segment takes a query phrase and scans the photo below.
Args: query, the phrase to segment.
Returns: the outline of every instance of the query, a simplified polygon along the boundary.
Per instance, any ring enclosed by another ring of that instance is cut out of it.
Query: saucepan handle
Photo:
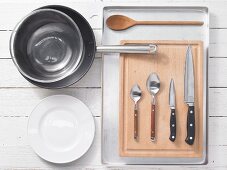
[[[96,47],[98,53],[135,53],[142,54],[140,53],[144,54],[142,53],[149,54],[154,54],[157,50],[157,46],[153,44],[149,44],[147,45],[116,45],[100,46]]]

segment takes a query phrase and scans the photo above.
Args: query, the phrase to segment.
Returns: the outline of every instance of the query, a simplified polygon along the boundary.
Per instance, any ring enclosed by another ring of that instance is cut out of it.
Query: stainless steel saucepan
[[[10,43],[10,50],[13,61],[21,74],[30,82],[38,86],[46,88],[60,88],[68,86],[80,80],[87,72],[93,62],[96,52],[137,53],[154,53],[156,50],[156,46],[151,44],[147,45],[118,46],[106,46],[96,47],[94,34],[89,24],[84,17],[74,10],[63,6],[47,6],[33,11],[18,23],[11,36]]]

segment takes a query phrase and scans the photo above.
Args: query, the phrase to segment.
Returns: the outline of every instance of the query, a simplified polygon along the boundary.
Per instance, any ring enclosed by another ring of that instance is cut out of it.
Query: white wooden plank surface
[[[27,125],[28,117],[22,117],[19,119],[16,117],[0,117],[0,125],[1,130],[0,137],[0,155],[1,159],[0,163],[0,167],[5,167],[10,164],[10,166],[15,167],[19,166],[22,167],[30,167],[51,168],[61,168],[57,165],[51,164],[46,162],[38,157],[32,150],[28,144],[27,140],[26,129]],[[227,137],[221,133],[227,133],[227,126],[226,122],[227,118],[211,118],[209,122],[211,130],[209,134],[209,148],[210,148],[209,152],[210,157],[209,158],[210,162],[207,166],[211,167],[220,166],[226,166],[224,161],[227,149],[226,144],[227,146]],[[97,128],[96,138],[94,143],[88,154],[87,154],[81,159],[65,166],[64,167],[72,168],[76,165],[82,166],[98,165],[97,162],[100,162],[101,157],[100,153],[101,143],[101,129],[100,124],[101,118],[97,117],[99,118],[95,118],[96,122],[96,130]],[[214,136],[218,136],[218,138],[214,138]],[[222,129],[226,129],[223,132]],[[180,166],[177,167],[180,168]]]
[[[70,95],[75,97],[79,99],[87,105],[95,117],[96,116],[101,116],[101,89],[99,88],[68,88],[57,90],[52,90],[37,88],[4,88],[0,89],[0,116],[6,117],[14,116],[12,117],[19,116],[17,117],[24,116],[29,116],[30,113],[39,101],[46,97],[51,95],[62,94]]]
[[[101,117],[95,117],[96,133],[94,141],[91,147],[85,155],[78,160],[68,164],[64,165],[64,166],[46,162],[35,154],[35,153],[32,149],[28,144],[27,133],[27,127],[28,117],[22,117],[18,119],[17,117],[0,117],[0,130],[1,128],[0,135],[0,168],[6,167],[10,168],[14,167],[29,168],[29,169],[37,167],[42,168],[52,168],[56,169],[69,168],[73,169],[77,166],[82,166],[101,165],[101,142],[100,144],[101,138]]]
[[[102,12],[102,5],[99,5],[99,3],[94,1],[89,3],[82,1],[78,2],[66,1],[60,1],[62,2],[57,1],[56,3],[53,1],[45,1],[39,2],[41,1],[32,2],[31,4],[31,1],[27,2],[21,1],[17,1],[13,3],[1,3],[0,8],[0,21],[1,25],[0,26],[0,30],[12,30],[18,22],[19,21],[30,12],[42,6],[50,5],[55,4],[69,6],[69,7],[77,9],[77,11],[81,13],[89,22],[93,28],[101,28],[101,18],[100,16]]]
[[[227,117],[227,88],[210,88],[209,91],[209,106],[208,113],[209,111],[209,116],[218,117]],[[227,125],[227,122],[226,123]]]
[[[92,67],[88,74],[77,84],[73,87],[60,90],[48,90],[35,87],[23,79],[14,66],[10,58],[8,47],[9,38],[12,30],[17,22],[25,15],[34,9],[44,5],[53,4],[62,4],[76,9],[87,19],[93,28],[96,38],[97,44],[100,46],[102,30],[102,7],[108,5],[156,5],[161,6],[182,5],[191,6],[195,5],[204,6],[208,6],[211,14],[210,19],[210,42],[209,77],[209,157],[209,165],[200,166],[122,166],[108,169],[157,169],[169,170],[194,169],[227,170],[227,138],[226,134],[227,130],[227,52],[227,1],[225,0],[187,0],[130,0],[123,1],[117,0],[37,0],[32,1],[26,0],[0,0],[0,75],[1,79],[0,84],[0,169],[4,168],[9,169],[13,168],[32,169],[81,169],[107,169],[107,165],[101,165],[101,105],[102,101],[101,82],[101,59],[99,53]],[[33,152],[28,143],[26,132],[27,121],[30,113],[33,108],[39,101],[45,97],[54,94],[67,94],[75,96],[84,102],[90,109],[95,117],[97,130],[95,141],[92,147],[86,155],[79,160],[67,165],[59,165],[51,164],[41,159]]]
[[[208,76],[209,82],[209,86],[212,87],[226,87],[227,85],[227,58],[210,58],[209,61],[209,78]]]
[[[75,9],[83,15],[89,22],[93,28],[102,28],[102,10],[103,6],[113,5],[117,6],[118,5],[130,5],[139,6],[137,5],[144,6],[150,5],[163,6],[173,6],[171,5],[180,6],[207,6],[210,11],[210,21],[211,19],[210,26],[212,28],[227,28],[227,22],[225,18],[227,17],[227,11],[225,10],[227,7],[227,1],[223,0],[218,3],[214,1],[206,1],[202,0],[192,1],[181,0],[163,1],[154,0],[152,1],[138,1],[129,1],[131,0],[125,1],[101,1],[94,1],[88,2],[84,1],[78,2],[80,1],[36,1],[32,3],[25,1],[10,3],[2,3],[0,7],[0,16],[5,16],[0,18],[0,30],[12,30],[17,22],[24,16],[31,11],[41,6],[53,4],[65,5]]]

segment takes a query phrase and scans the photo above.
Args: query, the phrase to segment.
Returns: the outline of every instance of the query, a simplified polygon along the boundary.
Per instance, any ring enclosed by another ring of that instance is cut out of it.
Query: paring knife
[[[171,80],[169,90],[169,105],[171,110],[170,119],[170,138],[169,136],[170,141],[174,142],[176,138],[176,121],[175,106],[175,91],[174,82],[172,78]]]
[[[195,133],[195,120],[194,101],[194,73],[193,62],[193,58],[191,46],[188,46],[186,54],[185,70],[184,83],[184,102],[188,105],[187,122],[187,136],[185,140],[186,143],[190,145],[191,145],[194,143]]]

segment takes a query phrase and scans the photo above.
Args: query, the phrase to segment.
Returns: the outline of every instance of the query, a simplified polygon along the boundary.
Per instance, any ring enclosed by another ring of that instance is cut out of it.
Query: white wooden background
[[[76,0],[0,0],[0,169],[84,169],[106,169],[108,168],[117,170],[129,168],[130,169],[159,169],[170,170],[193,169],[227,170],[227,0],[142,0],[144,1],[135,0]],[[101,164],[101,126],[102,94],[101,83],[102,61],[101,56],[97,56],[92,67],[86,76],[78,83],[71,87],[60,90],[48,90],[39,88],[34,86],[29,83],[19,74],[10,58],[9,50],[9,38],[12,30],[17,22],[25,15],[34,9],[49,4],[59,4],[68,6],[77,10],[89,21],[95,33],[98,45],[100,44],[102,35],[102,7],[112,5],[140,5],[163,6],[181,5],[192,6],[196,5],[201,6],[207,6],[210,11],[210,37],[209,64],[209,122],[209,129],[208,133],[209,137],[209,147],[208,164],[200,166],[158,166],[139,166],[113,167]],[[93,114],[96,123],[97,133],[93,144],[88,153],[79,160],[69,164],[63,165],[57,165],[49,163],[41,159],[36,155],[28,144],[26,132],[28,118],[31,111],[38,102],[45,97],[54,94],[68,94],[78,98],[88,105]]]

